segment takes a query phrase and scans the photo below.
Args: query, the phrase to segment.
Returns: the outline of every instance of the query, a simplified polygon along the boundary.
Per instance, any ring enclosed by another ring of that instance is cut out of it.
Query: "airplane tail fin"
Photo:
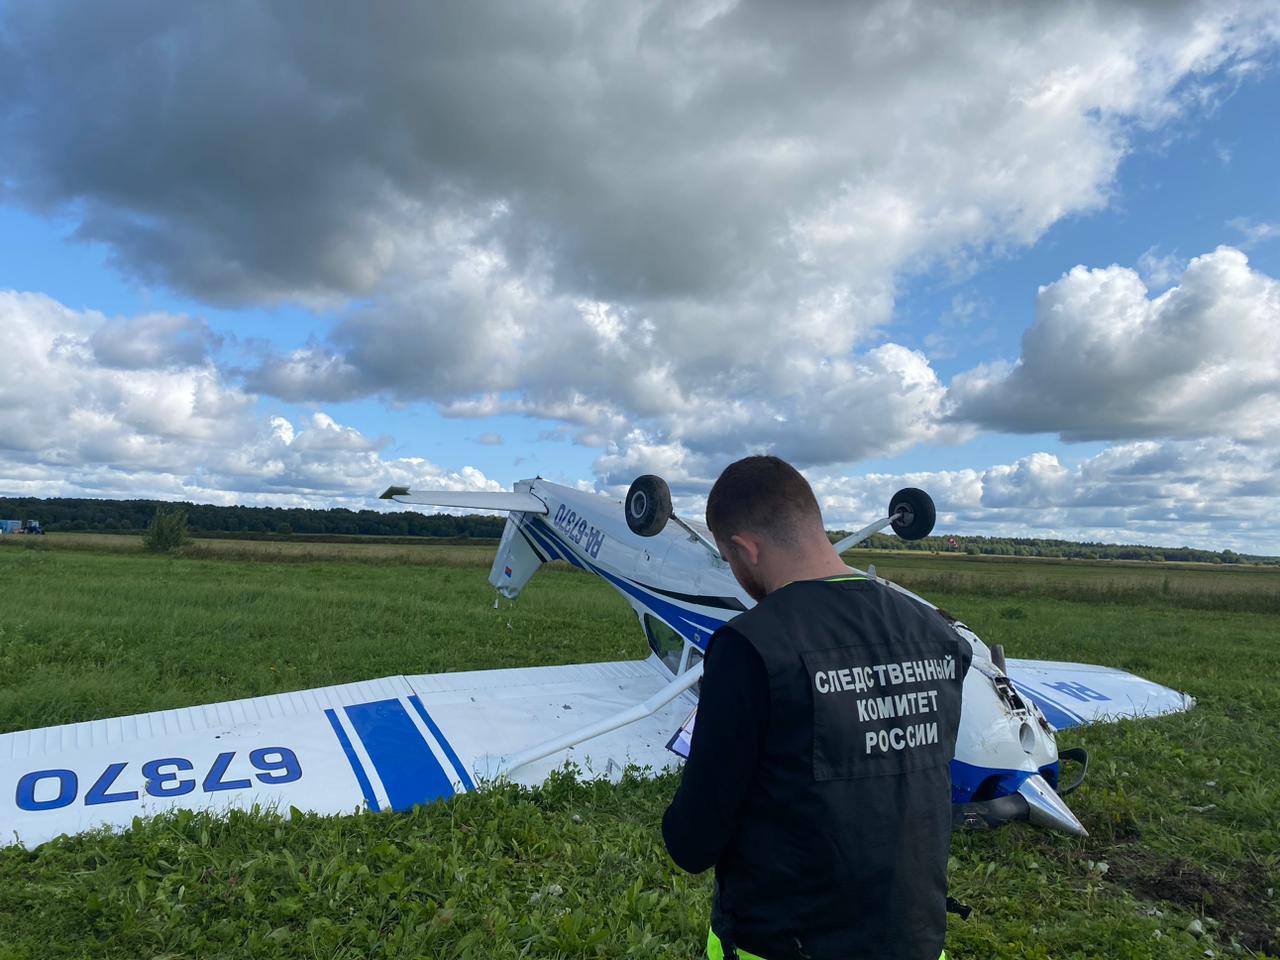
[[[508,516],[489,577],[490,582],[502,596],[508,599],[515,599],[536,571],[547,559],[533,543],[520,529],[517,516]]]

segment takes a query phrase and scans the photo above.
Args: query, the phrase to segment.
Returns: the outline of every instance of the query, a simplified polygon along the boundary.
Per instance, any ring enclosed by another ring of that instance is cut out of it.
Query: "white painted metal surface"
[[[653,660],[386,678],[279,695],[0,735],[0,841],[34,846],[62,833],[129,825],[134,818],[177,808],[221,810],[257,806],[331,813],[405,808],[473,788],[484,773],[476,769],[489,751],[516,752],[547,736],[599,722],[663,690],[672,678]],[[669,735],[695,702],[683,693],[642,720],[572,748],[559,750],[517,771],[513,779],[532,786],[569,761],[585,776],[618,778],[628,765],[663,770],[677,761],[664,747]]]
[[[700,663],[675,677],[648,698],[598,720],[551,737],[516,753],[494,758],[494,762],[482,764],[476,768],[482,775],[496,777],[511,776],[535,762],[555,755],[589,741],[593,743],[608,734],[650,717],[661,710],[701,680],[704,665]]]
[[[493,767],[494,757],[511,756],[552,739],[569,738],[584,727],[593,727],[662,692],[672,678],[653,657],[646,660],[408,677],[409,682],[419,689],[449,740],[479,780],[506,773]],[[540,784],[548,774],[572,762],[585,776],[616,779],[628,765],[657,771],[671,767],[676,759],[664,749],[668,738],[695,702],[691,694],[681,693],[642,719],[528,761],[510,772],[509,779],[528,785]]]
[[[390,499],[402,504],[441,506],[497,511],[521,511],[542,514],[546,513],[546,505],[528,493],[457,491],[435,491],[419,493],[402,488],[392,488],[382,495],[384,499]]]
[[[1156,716],[1190,709],[1196,703],[1192,697],[1118,669],[1080,663],[1010,659],[1007,663],[1008,672],[1019,691],[1048,706],[1044,709],[1055,728],[1062,729],[1084,723],[1112,721],[1120,719]]]

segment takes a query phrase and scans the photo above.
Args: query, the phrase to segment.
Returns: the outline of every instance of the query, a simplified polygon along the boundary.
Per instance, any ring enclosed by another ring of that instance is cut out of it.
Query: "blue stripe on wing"
[[[345,712],[365,748],[384,787],[393,810],[402,811],[418,804],[453,795],[455,791],[450,778],[400,700],[395,698],[347,706]]]
[[[474,790],[474,784],[466,768],[438,726],[428,712],[417,694],[413,694],[408,698],[411,704],[429,729],[456,770],[466,790]]]
[[[376,812],[380,809],[370,781],[346,733],[332,708],[323,710],[328,719],[343,750],[346,755],[369,809]]]
[[[1038,706],[1050,724],[1057,730],[1067,729],[1085,723],[1081,717],[1060,704],[1026,685],[1010,678],[1018,692],[1030,699]]]

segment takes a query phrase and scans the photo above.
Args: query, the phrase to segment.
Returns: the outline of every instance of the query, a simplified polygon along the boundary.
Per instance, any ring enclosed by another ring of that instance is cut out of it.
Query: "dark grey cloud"
[[[83,237],[108,243],[125,270],[223,303],[368,293],[446,217],[481,216],[515,262],[551,256],[554,275],[568,287],[607,296],[678,295],[721,286],[753,268],[788,214],[768,196],[750,157],[714,159],[720,176],[711,176],[704,150],[717,134],[757,123],[742,114],[751,97],[735,85],[749,65],[717,62],[717,47],[735,44],[734,30],[709,32],[710,49],[699,51],[678,10],[611,5],[585,12],[570,4],[446,3],[373,8],[343,3],[224,4],[187,8],[161,2],[55,3],[9,9],[3,39],[9,100],[6,169],[19,197],[39,207],[75,205]],[[705,62],[707,72],[695,103],[675,104],[668,69],[688,76]]]
[[[477,217],[517,266],[541,260],[560,289],[607,300],[702,296],[769,274],[786,284],[810,243],[791,232],[853,199],[871,223],[881,218],[864,186],[906,187],[921,168],[921,133],[957,151],[936,168],[934,189],[955,187],[946,204],[980,203],[1004,231],[1031,236],[1058,217],[1062,204],[1094,203],[1115,155],[1104,137],[1070,158],[1039,155],[1054,130],[1080,136],[1104,114],[1141,115],[1183,75],[1247,50],[1239,16],[1184,3],[1069,12],[1015,7],[719,3],[550,3],[453,2],[413,5],[227,2],[203,7],[137,0],[113,4],[54,0],[8,8],[2,42],[12,96],[6,120],[6,168],[19,196],[41,206],[76,205],[83,235],[108,242],[126,268],[219,301],[368,293],[448,219]],[[1042,110],[1042,129],[1005,105],[1011,92],[1033,97],[1057,64],[1035,60],[1056,47],[1064,63],[1108,56],[1128,82],[1107,93],[1085,90],[1079,111]],[[1222,34],[1207,53],[1177,67],[1195,27]],[[913,190],[900,199],[910,208],[931,206]],[[1082,48],[1105,22],[1108,38]],[[991,166],[1000,186],[977,172]]]
[[[124,369],[162,369],[203,365],[210,362],[211,352],[222,344],[223,338],[214,333],[203,319],[171,314],[148,314],[129,318],[117,318],[104,323],[94,331],[88,341],[98,362],[106,366]]]

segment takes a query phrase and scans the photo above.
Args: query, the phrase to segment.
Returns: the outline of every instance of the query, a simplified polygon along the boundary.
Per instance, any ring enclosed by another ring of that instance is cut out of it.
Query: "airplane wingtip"
[[[379,499],[393,499],[397,496],[404,496],[409,494],[410,488],[406,486],[398,486],[394,485],[388,487],[379,497]]]

